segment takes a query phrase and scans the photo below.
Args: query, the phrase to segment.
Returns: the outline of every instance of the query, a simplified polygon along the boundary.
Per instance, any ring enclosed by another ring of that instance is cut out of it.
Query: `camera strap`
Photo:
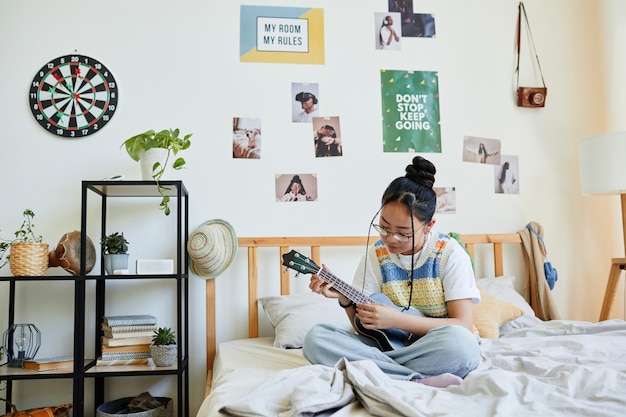
[[[532,35],[532,34],[527,16],[524,5],[521,0],[519,4],[519,9],[517,31],[517,65],[516,69],[517,79],[517,87],[519,88],[520,51],[521,47],[522,18],[523,16],[526,27],[527,28],[532,47],[540,74],[542,83],[544,88],[546,87],[537,52]]]

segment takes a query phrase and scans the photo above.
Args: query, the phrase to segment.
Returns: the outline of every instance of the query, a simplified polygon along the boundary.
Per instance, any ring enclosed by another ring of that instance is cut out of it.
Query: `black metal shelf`
[[[104,275],[103,265],[99,274],[86,275],[86,263],[88,200],[88,194],[92,193],[101,197],[100,213],[102,235],[106,229],[107,200],[110,198],[161,197],[155,181],[83,181],[81,199],[81,253],[80,272],[77,276],[0,277],[0,282],[9,282],[9,326],[14,323],[16,285],[23,281],[74,281],[74,358],[97,357],[101,354],[100,335],[99,331],[102,317],[105,316],[105,293],[107,281],[132,280],[136,281],[160,279],[175,281],[177,301],[176,310],[176,321],[178,348],[178,357],[176,363],[170,367],[159,368],[150,365],[104,366],[97,367],[95,359],[74,360],[74,368],[42,372],[0,366],[0,381],[8,381],[4,397],[11,401],[13,381],[21,381],[51,379],[73,379],[73,417],[92,416],[96,414],[96,408],[104,402],[105,380],[110,377],[151,376],[177,377],[178,416],[187,416],[189,411],[189,313],[188,266],[186,243],[188,239],[189,193],[181,181],[160,181],[161,186],[166,187],[164,194],[169,196],[177,206],[176,269],[174,274],[152,275]],[[85,317],[89,314],[94,316],[96,333],[93,337],[95,352],[86,352]],[[85,379],[94,380],[94,410],[85,410]],[[95,289],[91,285],[88,291],[94,291],[95,301],[94,311],[88,313],[86,303],[87,281],[95,281]],[[6,408],[7,413],[11,411],[7,403]],[[155,211],[159,216],[163,213]]]

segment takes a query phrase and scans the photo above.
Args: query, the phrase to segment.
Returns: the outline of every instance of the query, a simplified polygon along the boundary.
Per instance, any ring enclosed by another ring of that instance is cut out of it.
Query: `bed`
[[[325,237],[239,238],[239,256],[247,257],[248,293],[248,338],[216,342],[216,325],[233,325],[215,317],[216,282],[210,279],[206,285],[207,311],[207,379],[206,396],[196,417],[233,416],[302,416],[306,415],[343,416],[575,416],[617,416],[626,414],[626,323],[621,320],[610,320],[597,323],[563,320],[540,320],[541,312],[535,302],[528,302],[528,291],[534,284],[528,282],[536,275],[525,251],[522,233],[507,234],[477,234],[457,236],[464,244],[472,257],[483,301],[474,310],[475,323],[482,335],[481,349],[483,361],[460,385],[441,389],[389,378],[368,361],[350,362],[344,360],[331,367],[309,364],[303,357],[299,348],[306,330],[316,322],[330,322],[349,327],[345,314],[332,300],[304,291],[291,293],[292,270],[283,266],[285,254],[295,249],[321,266],[327,252],[349,247],[365,248],[368,237]],[[271,247],[279,272],[279,294],[259,296],[258,286],[268,278],[259,272],[260,251]],[[259,324],[264,314],[271,324],[273,335],[259,337]]]

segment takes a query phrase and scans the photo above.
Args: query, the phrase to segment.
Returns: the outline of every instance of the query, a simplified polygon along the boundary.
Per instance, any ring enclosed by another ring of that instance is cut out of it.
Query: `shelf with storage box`
[[[106,289],[108,281],[140,283],[144,280],[163,280],[171,282],[176,294],[176,322],[178,353],[177,361],[170,367],[156,367],[151,360],[145,364],[98,366],[95,359],[88,362],[79,378],[75,378],[74,401],[83,405],[85,394],[85,379],[94,379],[94,404],[96,408],[106,401],[115,400],[104,396],[106,379],[110,377],[141,376],[167,376],[176,378],[177,394],[177,416],[184,416],[188,414],[189,397],[188,334],[188,266],[186,246],[188,235],[188,193],[182,181],[161,181],[161,186],[166,187],[164,194],[170,197],[176,209],[171,211],[176,218],[176,249],[174,273],[141,275],[105,275],[103,264],[98,274],[83,275],[84,280],[77,280],[75,330],[77,334],[86,327],[85,316],[90,317],[85,301],[87,289],[86,282],[90,280],[95,281],[95,305],[93,342],[95,347],[94,357],[98,358],[102,355],[101,332],[102,319],[107,315]],[[88,234],[88,223],[90,194],[100,196],[101,232],[103,236],[107,230],[107,212],[110,200],[116,198],[162,197],[154,181],[83,181],[81,219],[81,248],[85,247],[85,241]],[[74,353],[78,356],[85,355],[86,338],[75,337]],[[82,410],[74,409],[73,416],[96,415],[96,410]],[[85,271],[82,263],[80,271]],[[85,259],[83,252],[80,259]],[[157,212],[161,216],[165,215],[161,212]],[[86,353],[91,356],[92,351]]]
[[[104,399],[106,379],[111,377],[146,376],[161,376],[176,379],[177,399],[177,416],[188,416],[189,395],[188,332],[188,266],[186,244],[188,237],[188,193],[182,181],[161,181],[161,185],[168,188],[165,192],[176,206],[175,216],[176,226],[176,249],[175,270],[173,274],[151,275],[106,275],[102,261],[100,270],[86,274],[86,238],[89,234],[87,218],[91,209],[87,207],[90,193],[100,197],[99,212],[102,236],[106,232],[108,202],[111,198],[162,197],[154,181],[83,181],[81,200],[81,238],[80,271],[78,275],[49,276],[34,277],[0,276],[0,282],[9,282],[8,305],[8,321],[9,327],[15,323],[15,307],[19,283],[38,281],[43,285],[52,284],[56,281],[74,281],[74,329],[73,358],[88,358],[81,361],[74,360],[73,368],[43,371],[0,366],[0,381],[7,381],[2,397],[12,400],[13,383],[19,381],[26,383],[32,380],[72,379],[72,397],[59,399],[59,403],[73,402],[72,416],[77,417],[96,415],[96,408],[101,404],[112,399]],[[102,318],[106,315],[106,294],[107,280],[122,283],[131,281],[141,283],[150,280],[162,280],[172,283],[177,301],[175,309],[178,352],[177,361],[170,367],[156,367],[150,360],[147,364],[135,365],[96,366],[97,358],[103,353],[100,342]],[[88,379],[93,379],[93,410],[85,409],[86,397],[85,386]],[[95,334],[86,334],[87,317],[94,320]],[[87,295],[95,299],[95,305],[87,307]],[[90,337],[95,342],[93,350],[86,350]],[[165,215],[155,209],[155,216]],[[11,411],[7,403],[6,412]],[[88,286],[89,281],[96,284]]]

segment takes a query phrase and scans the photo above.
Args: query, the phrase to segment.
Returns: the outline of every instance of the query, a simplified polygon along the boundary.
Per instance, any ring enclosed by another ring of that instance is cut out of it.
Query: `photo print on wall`
[[[506,155],[501,155],[501,164],[498,166],[494,166],[494,187],[495,193],[502,194],[519,194],[519,165],[518,156]]]
[[[275,197],[277,202],[304,202],[317,201],[318,196],[317,183],[317,178],[316,174],[282,174],[276,176],[275,183]]]
[[[423,37],[430,38],[435,37],[436,32],[435,27],[435,17],[431,14],[414,14],[413,0],[388,0],[388,8],[389,12],[398,12],[400,15],[403,37]]]
[[[455,187],[432,187],[436,194],[436,212],[441,213],[456,214],[456,192]]]
[[[475,162],[481,164],[500,165],[500,141],[497,139],[493,139],[481,138],[473,136],[465,136],[463,139],[463,161],[468,162]]]
[[[375,12],[375,43],[376,49],[387,50],[401,50],[401,44],[402,32],[400,20],[400,13],[390,13]]]
[[[500,141],[496,139],[491,139],[478,137],[466,136],[465,135],[463,143],[463,161],[485,164],[498,165],[500,164]]]
[[[438,80],[437,72],[427,71],[381,70],[381,91],[383,134],[383,152],[410,152],[441,153],[441,137]]]
[[[319,116],[319,85],[316,83],[292,83],[291,93],[292,95],[292,122],[300,123],[311,122],[313,117]]]
[[[340,124],[338,116],[334,116],[330,117],[313,117],[313,133],[315,156],[318,157],[343,156],[343,153]]]
[[[252,159],[261,159],[261,119],[256,118],[238,117],[233,117],[233,132],[232,136],[233,148],[233,158]]]

